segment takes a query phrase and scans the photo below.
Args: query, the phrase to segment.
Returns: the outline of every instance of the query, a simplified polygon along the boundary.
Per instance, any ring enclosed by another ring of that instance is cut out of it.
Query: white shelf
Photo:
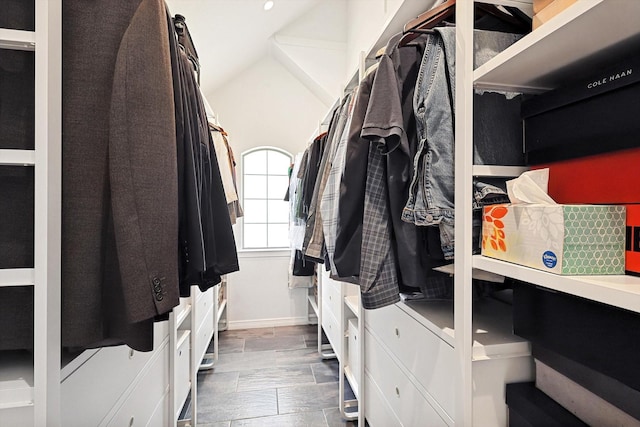
[[[179,329],[184,322],[190,315],[192,309],[192,305],[188,303],[188,304],[182,306],[182,310],[179,311],[176,315],[176,327]]]
[[[8,352],[0,352],[0,409],[7,408],[15,408],[33,405],[34,395],[33,385],[34,383],[33,362],[31,354],[25,351],[12,351]]]
[[[35,282],[35,273],[33,268],[26,269],[0,269],[0,287],[17,286],[33,286]]]
[[[216,317],[216,324],[219,323],[222,316],[227,305],[227,299],[225,298],[220,304],[218,308],[218,311]]]
[[[488,298],[474,301],[473,308],[473,361],[499,358],[520,356],[530,354],[530,345],[527,341],[513,334],[511,306],[507,304]],[[453,301],[447,300],[439,300],[429,301],[424,300],[420,301],[405,301],[396,305],[454,348],[455,342]]]
[[[355,316],[359,319],[360,317],[360,311],[359,296],[357,295],[350,295],[344,297],[344,301],[346,305]]]
[[[472,278],[474,279],[487,281],[497,283],[504,283],[504,276],[492,273],[487,271],[476,269],[472,269]],[[434,267],[433,270],[441,272],[453,276],[455,273],[454,263],[438,267]]]
[[[35,165],[35,150],[20,150],[4,149],[0,149],[0,165],[6,165],[27,166],[31,166]]]
[[[512,178],[520,176],[521,174],[529,169],[528,167],[520,166],[508,166],[486,165],[473,165],[473,175],[481,177],[501,177]]]
[[[31,31],[14,30],[6,29],[0,29],[0,49],[23,50],[34,51],[36,42],[35,32]]]
[[[621,51],[628,52],[633,48],[640,46],[640,1],[632,0],[581,0],[572,5],[540,27],[511,46],[474,71],[475,86],[481,88],[534,93],[556,88],[589,70],[609,64],[608,60]]]
[[[640,314],[640,278],[626,275],[596,276],[563,276],[514,264],[478,255],[473,257],[473,267],[478,268],[551,289],[635,312]]]
[[[315,296],[313,295],[308,295],[308,301],[312,308],[316,316],[317,318],[318,316],[318,306],[316,301],[315,300]]]
[[[359,385],[355,378],[350,366],[345,366],[344,371],[344,373],[355,396],[358,401],[360,401],[359,394]]]

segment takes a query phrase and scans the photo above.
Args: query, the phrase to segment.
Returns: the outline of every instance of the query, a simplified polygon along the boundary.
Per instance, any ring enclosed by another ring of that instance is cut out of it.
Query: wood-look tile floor
[[[338,410],[339,378],[338,360],[323,360],[317,352],[317,325],[223,331],[219,335],[219,359],[212,370],[200,372],[198,376],[198,427],[356,427],[358,423],[343,421]],[[346,389],[347,398],[353,398],[352,390]]]

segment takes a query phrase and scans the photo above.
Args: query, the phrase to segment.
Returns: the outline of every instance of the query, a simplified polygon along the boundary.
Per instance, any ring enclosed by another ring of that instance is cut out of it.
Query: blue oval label
[[[545,266],[549,268],[553,268],[556,266],[557,262],[557,258],[555,254],[551,251],[547,251],[543,253],[542,257],[542,261]]]

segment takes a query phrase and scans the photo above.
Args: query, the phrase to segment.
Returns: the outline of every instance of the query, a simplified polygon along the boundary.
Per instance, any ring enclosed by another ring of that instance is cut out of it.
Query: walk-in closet
[[[462,427],[640,426],[640,372],[636,362],[640,341],[640,149],[637,142],[640,92],[640,0],[0,0],[0,427],[365,427]]]

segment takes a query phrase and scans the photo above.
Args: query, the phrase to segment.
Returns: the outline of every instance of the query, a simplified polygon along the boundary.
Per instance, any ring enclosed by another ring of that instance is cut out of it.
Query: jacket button
[[[157,301],[162,301],[163,299],[163,295],[161,293],[157,293],[155,297]]]
[[[152,283],[157,286],[159,286],[161,282],[159,278],[155,277],[154,279],[153,277]]]

